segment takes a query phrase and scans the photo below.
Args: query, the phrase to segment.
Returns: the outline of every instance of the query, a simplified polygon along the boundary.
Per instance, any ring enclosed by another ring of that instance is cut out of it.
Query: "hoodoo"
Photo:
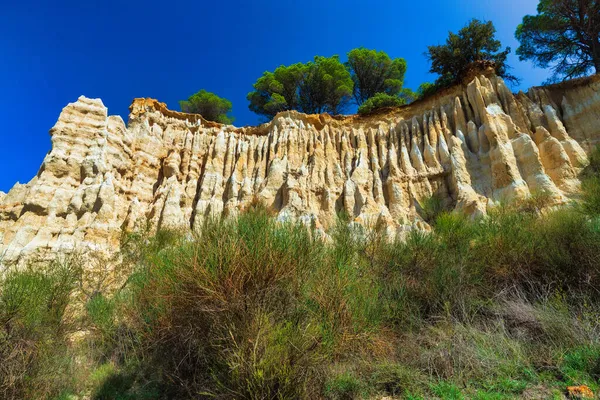
[[[118,249],[121,232],[139,229],[198,228],[207,217],[233,216],[257,200],[267,205],[281,220],[298,219],[324,230],[331,225],[339,212],[346,212],[355,222],[367,226],[384,223],[390,235],[400,235],[412,229],[429,229],[421,214],[423,201],[435,195],[451,208],[479,216],[500,202],[526,198],[533,193],[546,192],[556,205],[577,197],[579,186],[578,173],[587,165],[587,153],[600,141],[600,78],[596,76],[544,87],[513,95],[501,79],[490,73],[479,73],[461,84],[411,105],[370,116],[335,117],[284,112],[262,126],[240,128],[206,121],[199,116],[168,110],[164,104],[152,99],[134,99],[127,126],[119,116],[110,116],[101,100],[82,97],[65,107],[51,132],[52,146],[36,176],[28,184],[17,184],[6,194],[0,192],[0,262],[6,264],[31,257],[92,250],[108,253]]]

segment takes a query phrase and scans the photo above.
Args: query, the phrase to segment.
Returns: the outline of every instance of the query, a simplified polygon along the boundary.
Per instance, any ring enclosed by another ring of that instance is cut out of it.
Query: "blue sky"
[[[538,0],[434,0],[424,1],[378,0],[362,1],[318,0],[190,1],[55,0],[0,1],[0,120],[0,190],[7,191],[16,181],[27,182],[35,175],[50,146],[48,131],[54,124],[62,108],[82,95],[102,99],[111,114],[121,114],[126,121],[130,101],[136,97],[153,97],[167,103],[170,108],[178,109],[178,101],[203,88],[231,100],[237,126],[259,123],[258,117],[249,111],[245,97],[255,80],[266,70],[272,70],[279,65],[308,61],[315,55],[329,56],[338,53],[344,60],[346,51],[359,46],[384,50],[394,57],[404,57],[408,63],[405,86],[415,89],[421,82],[434,80],[424,55],[427,45],[443,43],[449,31],[458,31],[471,17],[494,21],[502,44],[517,48],[514,31],[524,14],[534,14]],[[514,74],[523,80],[514,90],[540,84],[548,76],[546,71],[533,68],[530,63],[519,62],[513,53],[510,59]]]

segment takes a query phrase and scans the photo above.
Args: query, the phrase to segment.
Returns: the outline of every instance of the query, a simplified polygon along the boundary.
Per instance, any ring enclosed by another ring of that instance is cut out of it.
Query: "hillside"
[[[125,399],[315,400],[476,399],[480,400],[593,398],[600,388],[600,105],[598,76],[537,88],[515,95],[494,75],[478,72],[461,84],[409,105],[360,117],[281,113],[262,126],[238,128],[205,121],[199,116],[171,111],[155,99],[135,99],[128,124],[108,114],[101,101],[83,98],[65,107],[52,131],[52,147],[35,178],[0,195],[0,399],[102,400]]]
[[[131,106],[128,126],[118,117],[110,116],[101,101],[83,97],[65,107],[51,132],[52,146],[36,177],[0,196],[0,262],[9,263],[34,255],[95,251],[108,254],[118,249],[121,232],[149,227],[151,231],[185,227],[195,230],[210,216],[234,216],[257,200],[275,213],[280,220],[301,220],[325,233],[342,210],[356,222],[365,226],[385,225],[390,236],[403,235],[414,229],[428,230],[423,202],[435,195],[445,208],[481,216],[498,203],[524,199],[532,194],[544,192],[550,196],[553,204],[562,204],[577,196],[579,186],[578,174],[587,163],[587,154],[600,139],[600,104],[598,76],[512,94],[501,79],[489,73],[476,72],[462,84],[411,105],[366,117],[335,117],[282,112],[272,122],[256,127],[238,128],[205,121],[199,116],[171,111],[155,99],[135,99]]]

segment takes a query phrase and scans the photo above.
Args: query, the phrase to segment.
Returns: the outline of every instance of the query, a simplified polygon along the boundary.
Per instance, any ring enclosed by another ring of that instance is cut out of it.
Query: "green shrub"
[[[595,176],[587,178],[582,181],[582,199],[581,206],[584,213],[595,217],[600,216],[600,175]]]
[[[155,252],[147,252],[134,279],[130,280],[132,301],[129,313],[134,322],[132,329],[138,334],[147,359],[161,367],[163,383],[177,382],[188,390],[221,394],[234,392],[249,398],[270,398],[277,393],[296,398],[319,388],[321,358],[318,325],[310,325],[310,315],[302,311],[304,306],[303,289],[309,274],[317,268],[323,256],[324,247],[314,240],[307,229],[298,225],[279,225],[263,210],[243,214],[237,220],[221,221],[208,221],[201,231],[201,238],[191,241],[178,241]]]
[[[382,108],[393,107],[397,107],[405,104],[405,101],[401,98],[397,96],[393,96],[385,93],[377,93],[376,95],[370,98],[363,103],[358,109],[358,113],[362,115],[367,114]]]
[[[68,313],[69,300],[77,288],[80,271],[77,266],[67,263],[53,263],[42,269],[29,268],[22,270],[8,270],[0,283],[0,398],[8,399],[44,398],[58,395],[71,387],[74,383],[71,379],[74,369],[68,344],[68,335],[76,330],[72,315]]]
[[[433,196],[423,199],[419,205],[420,207],[420,215],[427,223],[431,224],[435,223],[436,219],[443,213],[447,211],[447,209],[442,198],[437,195],[433,195]]]
[[[541,219],[535,203],[530,212],[523,212],[523,204],[498,207],[483,219],[472,219],[460,214],[443,212],[436,205],[420,207],[431,210],[432,232],[410,231],[404,238],[392,241],[381,231],[366,231],[343,218],[331,229],[327,243],[306,226],[277,222],[259,205],[231,220],[208,220],[194,238],[175,232],[159,232],[155,237],[131,236],[124,252],[135,270],[122,290],[112,296],[96,295],[87,302],[86,310],[93,340],[102,350],[97,362],[114,364],[115,369],[93,392],[100,398],[144,396],[242,398],[355,398],[375,392],[396,396],[432,398],[511,398],[542,382],[557,386],[579,379],[591,383],[597,373],[590,356],[583,367],[576,365],[576,350],[582,346],[595,346],[599,342],[598,297],[600,254],[600,231],[597,220],[572,208],[545,212]],[[345,373],[339,374],[339,365],[348,366]]]
[[[350,373],[346,372],[335,377],[328,381],[325,385],[325,395],[327,399],[334,400],[351,400],[359,398],[359,396],[362,390],[363,386],[360,380]]]

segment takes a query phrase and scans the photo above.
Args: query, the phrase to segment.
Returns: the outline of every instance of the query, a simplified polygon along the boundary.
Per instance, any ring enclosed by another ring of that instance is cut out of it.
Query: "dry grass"
[[[464,398],[493,399],[526,398],[534,393],[561,394],[567,386],[584,384],[597,391],[600,367],[600,222],[591,205],[600,194],[595,185],[584,185],[583,205],[552,211],[547,209],[543,194],[523,204],[500,207],[480,221],[445,212],[433,201],[423,207],[434,228],[431,233],[413,232],[403,241],[391,242],[380,232],[359,232],[342,217],[325,244],[306,226],[279,223],[255,203],[235,220],[208,221],[195,238],[180,232],[159,232],[156,236],[132,235],[124,239],[122,270],[108,270],[109,280],[94,276],[91,284],[79,286],[77,269],[49,268],[45,271],[25,271],[7,275],[0,292],[0,385],[3,398],[63,398],[70,393],[95,399],[180,398],[257,399],[356,399],[379,395],[407,398]],[[82,318],[68,314],[69,304],[80,287],[88,294]],[[90,332],[76,343],[67,339],[75,329]],[[106,284],[122,273],[130,274],[123,285]],[[72,354],[78,354],[77,374],[73,374]]]

